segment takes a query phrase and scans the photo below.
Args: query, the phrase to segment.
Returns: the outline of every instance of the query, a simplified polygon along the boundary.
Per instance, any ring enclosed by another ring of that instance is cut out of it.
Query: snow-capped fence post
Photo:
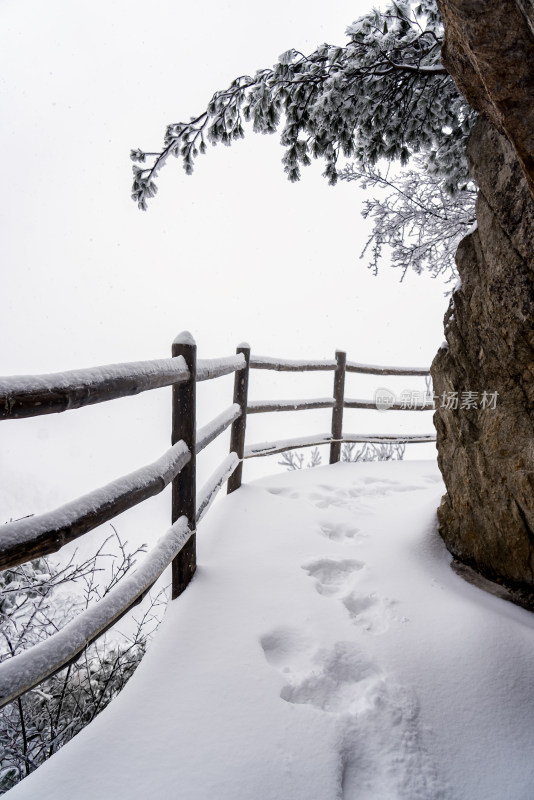
[[[172,344],[172,357],[183,356],[189,372],[189,381],[172,385],[172,445],[183,439],[189,450],[191,458],[172,482],[172,521],[173,525],[181,516],[187,516],[189,527],[194,532],[172,562],[172,599],[177,598],[186,588],[193,576],[196,569],[196,472],[195,452],[196,448],[196,344],[190,333],[186,331],[178,335]]]
[[[342,351],[336,351],[336,357],[337,365],[334,378],[334,397],[335,403],[332,414],[332,424],[331,431],[333,440],[330,447],[330,464],[336,463],[340,460],[342,431],[343,423],[344,391],[346,364],[346,352]]]
[[[228,494],[241,487],[245,441],[246,422],[248,391],[250,360],[250,346],[247,344],[242,344],[236,348],[236,353],[244,355],[246,362],[246,368],[235,372],[233,402],[239,405],[241,409],[241,415],[233,422],[231,430],[230,447],[230,453],[235,452],[240,460],[239,464],[229,479],[227,485],[227,490]]]

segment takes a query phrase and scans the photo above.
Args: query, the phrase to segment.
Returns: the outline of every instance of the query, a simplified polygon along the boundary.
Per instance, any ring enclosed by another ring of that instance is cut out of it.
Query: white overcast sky
[[[359,257],[368,229],[360,215],[363,195],[352,185],[327,186],[320,164],[306,170],[300,184],[289,184],[283,175],[278,137],[250,136],[230,148],[210,148],[190,179],[173,159],[160,175],[159,193],[146,213],[139,212],[129,196],[131,180],[130,148],[159,149],[167,123],[186,119],[202,110],[213,92],[237,76],[271,64],[290,46],[308,52],[324,41],[344,44],[347,25],[374,5],[367,1],[272,0],[268,4],[241,0],[208,0],[202,3],[126,0],[0,0],[0,74],[2,186],[0,210],[2,268],[0,373],[6,374],[55,371],[112,362],[165,357],[177,332],[188,328],[196,338],[201,358],[228,354],[245,339],[256,353],[289,357],[332,357],[336,348],[346,349],[353,361],[428,365],[443,338],[444,283],[410,274],[401,285],[398,273],[386,267],[374,278]],[[14,476],[30,475],[25,484],[42,482],[61,460],[60,475],[48,491],[50,499],[65,499],[158,456],[168,440],[167,420],[145,421],[153,402],[136,398],[134,436],[127,399],[117,405],[121,412],[91,410],[2,426],[0,466]],[[95,460],[100,437],[117,455]],[[12,478],[4,486],[4,502],[21,493]],[[225,385],[214,411],[228,404],[230,387]],[[78,482],[71,475],[80,471],[81,454],[90,471]],[[30,492],[34,505],[41,504],[36,488]],[[120,439],[116,415],[125,420]]]

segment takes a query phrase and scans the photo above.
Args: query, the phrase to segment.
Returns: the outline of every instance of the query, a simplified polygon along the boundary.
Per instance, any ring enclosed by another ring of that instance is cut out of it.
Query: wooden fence
[[[57,551],[68,543],[159,492],[172,482],[171,526],[132,575],[125,578],[104,597],[47,640],[0,664],[0,707],[15,699],[78,658],[87,646],[104,633],[144,597],[168,565],[172,565],[172,599],[178,597],[188,585],[196,570],[196,527],[225,481],[229,494],[241,486],[244,459],[277,453],[296,448],[330,444],[330,464],[339,461],[342,442],[435,442],[435,435],[360,435],[343,433],[343,408],[376,408],[376,402],[345,398],[344,389],[346,372],[380,375],[428,376],[428,369],[377,367],[347,361],[345,352],[337,351],[335,360],[295,361],[252,356],[248,345],[238,346],[236,355],[214,360],[197,360],[195,340],[185,331],[174,340],[171,359],[114,365],[50,375],[0,378],[0,421],[56,413],[172,385],[172,424],[171,447],[160,459],[51,512],[2,525],[0,532],[0,569],[12,568],[22,563]],[[334,371],[333,397],[290,401],[248,401],[249,369],[275,370],[287,372]],[[245,445],[246,418],[249,414],[312,409],[332,408],[331,432],[274,442]],[[235,373],[233,403],[209,424],[196,430],[196,383]],[[231,425],[230,452],[199,493],[196,488],[196,456],[225,430]],[[417,405],[390,404],[396,410],[432,410],[433,403],[427,400]]]

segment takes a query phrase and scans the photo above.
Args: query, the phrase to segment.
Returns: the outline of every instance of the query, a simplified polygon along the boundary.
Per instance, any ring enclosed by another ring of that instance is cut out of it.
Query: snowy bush
[[[107,635],[86,649],[76,661],[0,711],[0,794],[4,793],[41,764],[92,720],[120,691],[135,670],[145,651],[148,640],[157,626],[165,600],[165,589],[152,598],[146,611],[134,622],[129,637],[122,636],[120,641]],[[79,564],[75,563],[74,556],[63,566],[54,565],[48,558],[40,558],[0,573],[0,662],[12,657],[47,638],[91,604],[108,593],[133,567],[137,555],[145,550],[144,546],[129,554],[114,527],[114,533],[103,542],[95,556]],[[106,576],[103,586],[99,585],[98,572]]]
[[[379,461],[402,460],[405,452],[405,444],[381,443],[382,444],[366,443],[358,446],[354,443],[343,443],[341,449],[341,461],[348,462],[360,462]],[[290,471],[304,468],[304,454],[291,450],[281,454],[282,459],[277,463]],[[316,467],[322,463],[322,458],[317,446],[311,452],[306,468]]]
[[[380,461],[403,460],[405,451],[406,445],[402,443],[398,444],[388,443],[365,443],[359,446],[354,443],[346,443],[342,445],[341,456],[341,461],[350,462],[363,462]]]

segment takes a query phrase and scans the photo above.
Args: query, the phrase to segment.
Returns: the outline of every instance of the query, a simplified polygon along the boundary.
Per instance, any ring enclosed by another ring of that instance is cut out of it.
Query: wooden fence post
[[[190,460],[172,482],[172,524],[183,515],[186,516],[193,534],[172,562],[172,599],[178,597],[185,589],[194,575],[196,568],[196,464],[195,454],[196,434],[196,344],[190,333],[186,331],[178,335],[172,344],[172,357],[183,356],[190,374],[189,381],[174,384],[172,390],[172,445],[181,440],[185,442],[191,454]]]
[[[237,347],[236,352],[245,356],[246,364],[245,368],[235,372],[233,402],[239,404],[241,408],[241,415],[232,424],[230,442],[230,452],[235,452],[241,461],[230,477],[227,484],[227,493],[230,494],[241,486],[243,467],[243,462],[245,439],[248,392],[250,362],[250,346],[247,344],[243,344]]]
[[[337,365],[334,377],[334,397],[335,403],[332,414],[332,424],[331,431],[333,439],[341,439],[342,437],[344,398],[345,370],[346,370],[346,352],[342,351],[336,351],[336,357]],[[340,460],[341,448],[341,441],[332,441],[330,448],[330,464],[336,463]]]

